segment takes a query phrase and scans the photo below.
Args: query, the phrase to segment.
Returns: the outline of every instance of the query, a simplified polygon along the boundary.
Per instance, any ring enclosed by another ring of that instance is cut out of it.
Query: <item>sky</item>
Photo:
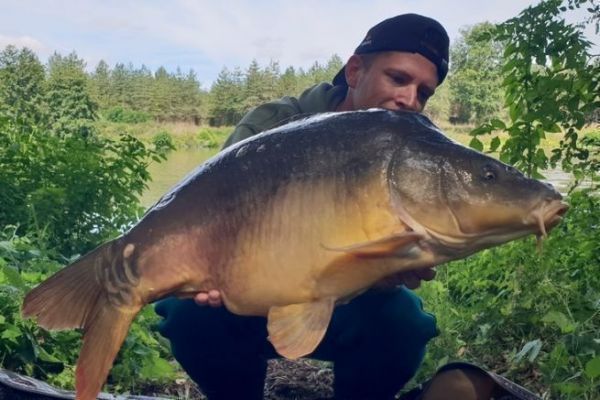
[[[247,68],[254,59],[263,67],[273,60],[278,61],[282,71],[289,66],[308,68],[316,62],[324,63],[335,53],[345,60],[350,56],[369,28],[385,18],[408,12],[419,13],[436,19],[446,27],[452,43],[457,39],[461,28],[481,22],[501,22],[516,15],[525,8],[538,2],[537,0],[474,0],[458,1],[436,0],[233,0],[80,0],[76,1],[56,0],[0,0],[0,50],[10,44],[34,50],[43,63],[54,51],[65,55],[75,51],[79,57],[86,61],[88,70],[92,71],[101,59],[113,67],[117,63],[132,63],[136,69],[144,65],[154,71],[161,65],[173,73],[179,66],[184,73],[191,69],[195,71],[202,86],[207,90],[223,68]],[[598,45],[600,40],[589,31],[588,37]]]

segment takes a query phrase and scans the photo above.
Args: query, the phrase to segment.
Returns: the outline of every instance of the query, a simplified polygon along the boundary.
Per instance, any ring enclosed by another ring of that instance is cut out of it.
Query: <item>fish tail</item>
[[[139,277],[129,261],[133,252],[133,245],[124,246],[115,241],[105,244],[64,268],[28,293],[24,300],[22,311],[25,317],[35,317],[39,325],[47,329],[58,330],[77,328],[83,329],[83,343],[76,369],[76,400],[95,400],[105,381],[114,359],[126,336],[132,321],[143,305],[132,286]]]
[[[110,305],[103,305],[94,310],[94,317],[86,327],[83,338],[83,344],[76,367],[76,400],[95,400],[100,392],[115,358],[126,336],[133,319],[139,310],[132,312],[124,312]]]

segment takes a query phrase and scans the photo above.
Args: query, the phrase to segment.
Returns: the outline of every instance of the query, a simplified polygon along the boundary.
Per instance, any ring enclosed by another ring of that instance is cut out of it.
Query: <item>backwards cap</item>
[[[448,71],[449,47],[449,38],[447,32],[440,23],[433,19],[416,14],[403,14],[385,20],[374,26],[368,31],[365,37],[355,50],[354,54],[366,54],[385,51],[394,51],[418,53],[425,57],[437,67],[438,85],[445,79]],[[333,79],[333,85],[347,85],[344,66]]]

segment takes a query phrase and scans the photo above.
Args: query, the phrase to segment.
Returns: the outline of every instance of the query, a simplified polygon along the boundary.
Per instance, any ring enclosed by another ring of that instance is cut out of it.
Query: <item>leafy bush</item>
[[[197,137],[197,141],[202,147],[211,148],[216,148],[222,146],[225,139],[231,130],[226,130],[215,128],[203,128],[198,131]]]
[[[154,135],[151,140],[154,145],[156,150],[165,153],[174,149],[175,149],[174,142],[172,137],[170,133],[164,130],[162,130]]]
[[[7,369],[42,378],[62,386],[71,382],[69,365],[73,364],[77,356],[76,350],[79,346],[79,340],[75,332],[47,332],[41,329],[32,321],[21,319],[21,306],[24,294],[52,273],[60,270],[61,264],[50,258],[36,247],[30,238],[15,236],[16,227],[8,226],[0,234],[0,333],[0,366]]]
[[[74,368],[81,345],[80,340],[81,334],[72,330],[61,332],[48,332],[38,327],[34,321],[22,319],[20,310],[24,296],[30,289],[61,268],[62,264],[54,260],[44,251],[39,250],[32,239],[15,235],[16,227],[9,226],[0,232],[0,367],[39,378],[61,387],[72,388],[74,383]],[[130,391],[151,381],[163,383],[174,379],[175,369],[172,363],[165,361],[169,351],[152,329],[159,317],[148,306],[137,317],[133,324],[111,372],[110,381],[116,391]]]
[[[175,380],[178,368],[172,358],[170,348],[165,339],[160,336],[154,328],[158,323],[160,318],[154,311],[152,306],[146,306],[137,316],[122,347],[111,371],[109,381],[116,392],[143,393],[140,388],[151,382],[169,384]]]
[[[133,123],[131,124],[147,122],[151,117],[149,114],[142,111],[139,111],[127,109],[120,106],[117,106],[110,108],[104,112],[106,119],[112,122],[123,123]]]
[[[0,55],[0,208],[0,367],[43,379],[61,387],[72,387],[74,367],[80,347],[80,335],[77,331],[47,332],[33,322],[21,319],[21,306],[25,293],[69,262],[60,255],[82,253],[119,234],[137,219],[142,211],[138,198],[150,177],[146,167],[151,160],[159,161],[165,157],[161,152],[149,150],[142,142],[132,136],[124,134],[115,139],[98,137],[94,127],[96,105],[87,94],[83,63],[73,54],[67,57],[54,55],[49,62],[49,77],[43,86],[37,65],[28,52],[18,53],[10,49]],[[173,377],[173,366],[159,357],[169,353],[151,329],[157,317],[146,309],[135,322],[115,366],[116,373],[109,380],[120,390],[132,389],[137,381],[147,382]],[[49,113],[43,114],[43,108],[36,99],[44,99]],[[27,87],[15,97],[12,88]],[[31,70],[37,73],[22,73]]]
[[[0,226],[12,224],[19,226],[19,233],[30,232],[47,238],[48,245],[62,254],[73,254],[83,252],[116,235],[136,220],[141,212],[138,197],[146,187],[146,183],[150,178],[146,168],[151,158],[159,160],[165,156],[160,153],[147,149],[141,141],[129,135],[121,135],[118,140],[95,137],[68,136],[58,137],[33,129],[27,134],[17,133],[15,128],[0,119]]]
[[[485,251],[467,259],[454,262],[439,270],[436,281],[429,283],[420,291],[427,309],[436,315],[442,333],[430,346],[426,361],[417,380],[426,378],[440,365],[451,359],[466,359],[500,372],[525,385],[541,391],[550,390],[550,398],[581,399],[596,398],[600,385],[600,252],[600,199],[585,191],[572,193],[569,199],[571,208],[560,225],[552,231],[541,252],[536,252],[534,240],[530,238]]]

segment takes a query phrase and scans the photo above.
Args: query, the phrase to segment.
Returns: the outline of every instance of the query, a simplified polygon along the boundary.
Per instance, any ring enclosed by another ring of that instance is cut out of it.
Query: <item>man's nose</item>
[[[395,97],[395,102],[398,107],[405,110],[416,111],[421,111],[421,107],[419,101],[418,102],[417,88],[410,85],[399,89]]]

